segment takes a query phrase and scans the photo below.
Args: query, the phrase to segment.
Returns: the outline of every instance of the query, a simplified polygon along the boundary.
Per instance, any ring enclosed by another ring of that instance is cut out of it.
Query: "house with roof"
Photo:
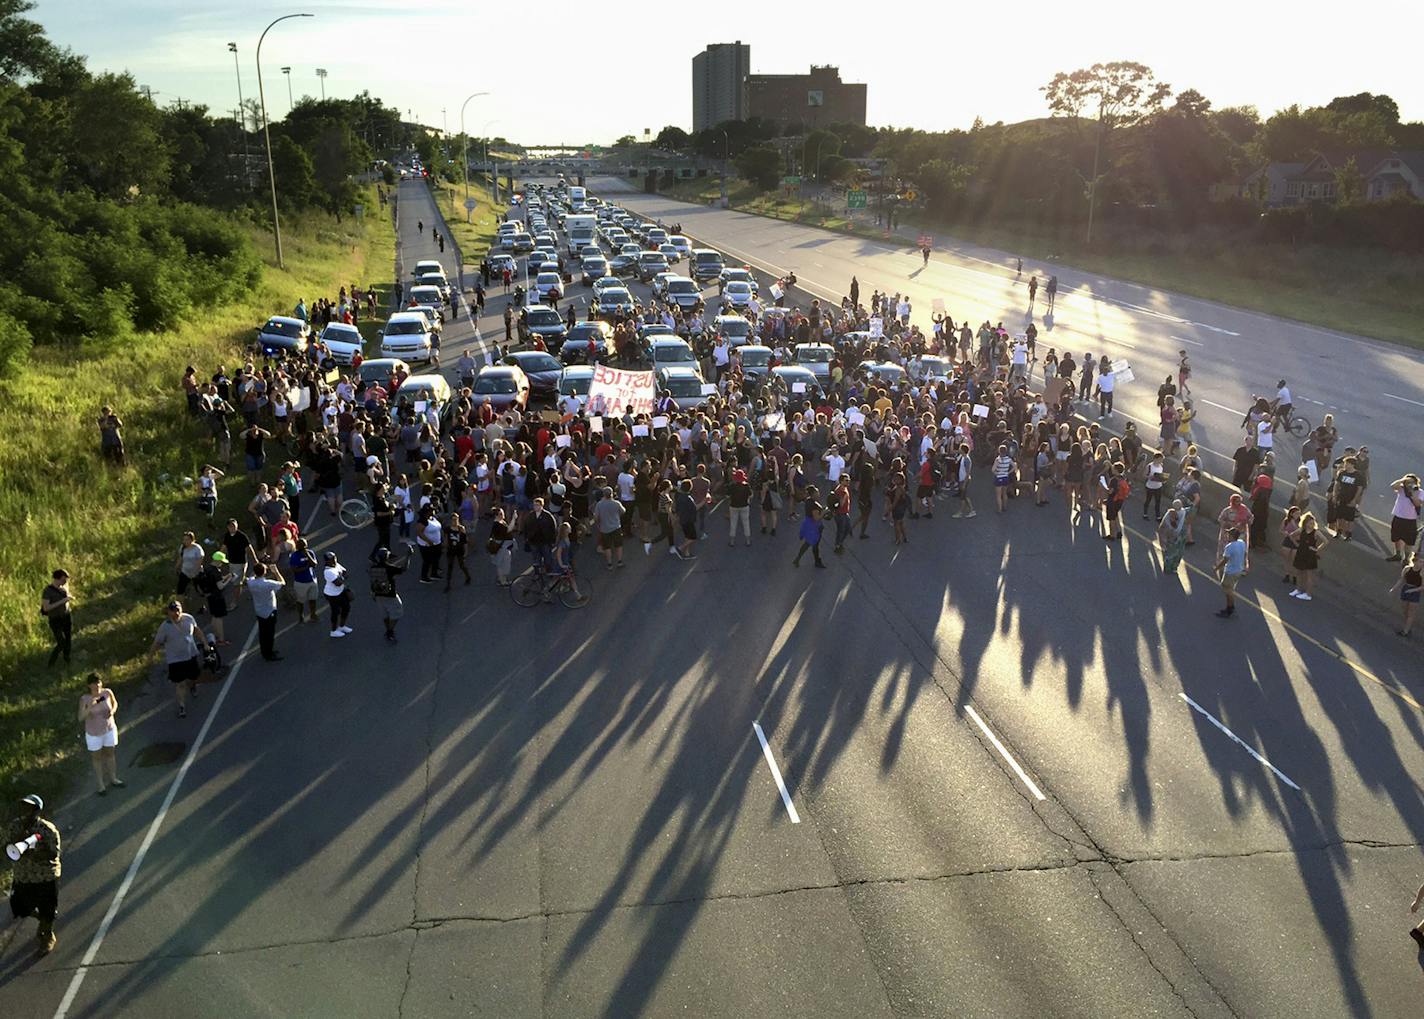
[[[1334,201],[1337,197],[1337,174],[1353,159],[1363,181],[1362,198],[1366,201],[1382,200],[1399,193],[1406,193],[1424,202],[1424,150],[1359,149],[1316,153],[1304,162],[1276,162],[1268,164],[1236,180],[1212,184],[1209,197],[1218,201],[1236,197],[1257,200],[1267,207],[1275,207]]]

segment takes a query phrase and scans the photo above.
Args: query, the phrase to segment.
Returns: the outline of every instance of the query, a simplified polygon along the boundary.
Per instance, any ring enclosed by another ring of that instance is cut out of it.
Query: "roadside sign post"
[[[865,209],[867,206],[867,193],[863,190],[847,190],[847,209]]]
[[[465,199],[464,204],[467,214],[467,222],[472,222],[472,213],[478,204],[476,199],[472,197]]]

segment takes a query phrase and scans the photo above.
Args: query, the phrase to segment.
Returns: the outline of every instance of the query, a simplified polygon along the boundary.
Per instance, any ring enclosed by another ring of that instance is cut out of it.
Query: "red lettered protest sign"
[[[634,414],[652,414],[654,406],[655,388],[654,373],[650,371],[626,371],[600,364],[596,366],[588,394],[587,409],[591,414],[621,415],[630,405]]]

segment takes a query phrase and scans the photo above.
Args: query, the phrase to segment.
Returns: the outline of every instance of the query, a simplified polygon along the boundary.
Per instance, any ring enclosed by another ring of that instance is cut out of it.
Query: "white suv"
[[[387,358],[397,358],[410,362],[431,362],[433,358],[433,331],[427,315],[415,310],[391,314],[381,335],[380,356]]]

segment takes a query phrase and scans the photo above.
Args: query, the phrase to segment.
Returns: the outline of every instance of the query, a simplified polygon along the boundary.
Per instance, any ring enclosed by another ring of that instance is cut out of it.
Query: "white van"
[[[380,352],[383,358],[398,358],[408,362],[430,363],[433,358],[433,331],[425,313],[417,310],[392,313],[380,335],[381,339]]]
[[[568,235],[568,251],[571,256],[579,256],[582,250],[587,247],[597,248],[596,229],[596,216],[591,214],[583,214],[566,216],[564,227]]]

